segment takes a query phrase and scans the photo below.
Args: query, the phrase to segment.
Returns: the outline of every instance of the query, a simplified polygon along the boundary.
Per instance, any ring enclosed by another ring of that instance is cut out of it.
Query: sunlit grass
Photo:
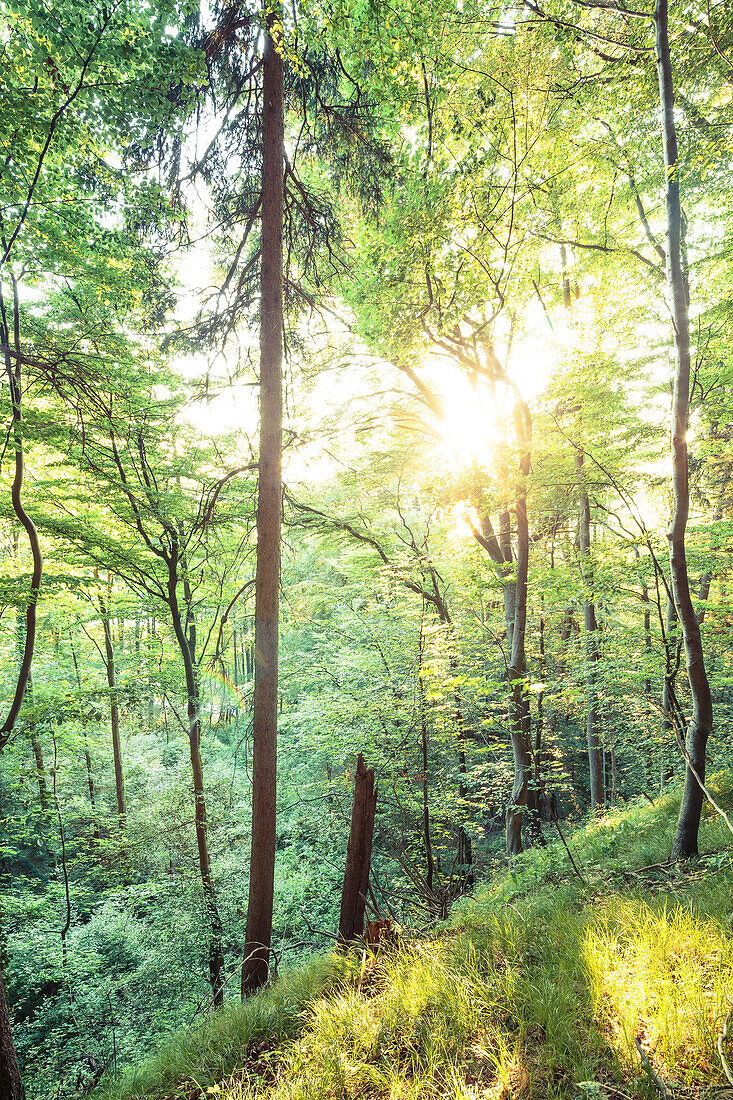
[[[606,1021],[624,1063],[631,1069],[642,1062],[636,1042],[662,1077],[675,1078],[685,1085],[708,1084],[721,1074],[716,1045],[718,1029],[729,1007],[725,995],[733,989],[733,947],[728,926],[704,917],[692,904],[681,907],[668,898],[647,901],[612,897],[605,902],[584,937],[583,950],[597,1015]]]
[[[138,1096],[227,1100],[555,1100],[577,1100],[582,1096],[648,1098],[660,1095],[650,1070],[677,1096],[701,1097],[725,1082],[715,1045],[733,988],[733,943],[731,939],[733,876],[729,849],[679,868],[666,865],[679,796],[669,792],[653,806],[643,804],[601,816],[566,837],[583,879],[576,875],[560,842],[529,853],[454,909],[450,921],[429,940],[404,936],[401,944],[378,956],[325,957],[287,976],[244,1006],[228,1008],[194,1031],[177,1036],[157,1062],[138,1071],[127,1085],[104,1094],[104,1100],[130,1100]],[[730,844],[731,836],[712,813],[706,812],[700,847],[710,854]],[[715,793],[730,803],[730,782],[718,781]]]

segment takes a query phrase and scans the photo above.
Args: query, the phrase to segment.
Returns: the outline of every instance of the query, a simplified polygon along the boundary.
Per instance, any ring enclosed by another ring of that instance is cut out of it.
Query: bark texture
[[[681,211],[676,127],[674,117],[674,89],[668,30],[668,0],[657,0],[654,17],[656,28],[656,55],[659,84],[666,186],[665,191],[667,234],[667,285],[674,332],[675,362],[671,433],[673,510],[668,532],[672,592],[682,631],[693,712],[687,727],[685,742],[686,771],[684,788],[673,848],[674,857],[687,857],[697,854],[699,824],[704,794],[701,786],[705,776],[705,748],[713,723],[712,699],[705,666],[700,627],[691,599],[685,545],[685,535],[689,512],[688,458],[687,438],[690,379],[690,345],[687,288],[683,262],[683,220]]]
[[[359,753],[356,770],[351,824],[342,891],[338,938],[340,944],[346,945],[360,938],[364,931],[364,917],[369,879],[377,793],[374,770],[365,768],[363,756]]]
[[[0,978],[0,1100],[24,1100],[25,1095],[21,1080],[12,1034],[10,1018],[3,984]]]
[[[276,767],[277,743],[279,595],[282,491],[282,439],[283,267],[282,261],[284,117],[283,62],[274,40],[280,29],[279,10],[269,12],[264,54],[263,121],[261,303],[260,338],[260,432],[255,609],[255,678],[253,704],[253,774],[252,829],[249,899],[242,979],[242,997],[261,986],[268,978],[272,928],[276,834]]]

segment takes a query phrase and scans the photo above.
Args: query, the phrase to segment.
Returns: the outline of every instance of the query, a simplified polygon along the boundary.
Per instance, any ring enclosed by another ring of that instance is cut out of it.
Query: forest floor
[[[158,1056],[97,1093],[97,1100],[358,1100],[532,1100],[733,1098],[723,1059],[733,1060],[733,1021],[730,1043],[724,1033],[733,1002],[733,837],[712,807],[705,808],[698,859],[679,865],[668,860],[679,795],[672,791],[653,804],[633,805],[589,822],[566,835],[575,868],[559,839],[523,855],[508,872],[505,866],[454,907],[450,919],[426,936],[403,930],[398,943],[380,948],[379,954],[324,955],[287,972],[244,1005],[231,1004],[193,1029],[175,1035]],[[730,778],[720,778],[714,788],[726,807],[733,801]]]

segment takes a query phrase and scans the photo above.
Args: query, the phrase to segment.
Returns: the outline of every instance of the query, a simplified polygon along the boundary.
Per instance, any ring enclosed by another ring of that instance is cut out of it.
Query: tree
[[[20,1076],[15,1048],[13,1042],[8,1008],[3,983],[0,977],[0,1100],[24,1100],[25,1095]]]
[[[219,520],[225,529],[231,521],[222,514],[223,493],[250,466],[230,469],[211,481],[200,482],[201,474],[192,470],[186,459],[175,456],[176,400],[165,406],[149,401],[151,378],[142,383],[133,358],[127,376],[116,361],[116,378],[107,377],[105,393],[97,361],[92,376],[88,375],[89,362],[78,357],[74,374],[54,379],[68,409],[72,392],[77,414],[85,420],[85,435],[76,457],[83,472],[83,490],[89,491],[88,478],[106,486],[113,525],[105,530],[104,511],[97,519],[99,525],[94,531],[51,516],[44,517],[48,527],[74,545],[97,568],[103,567],[122,578],[131,588],[164,604],[183,668],[199,870],[209,927],[208,965],[214,1003],[222,1003],[224,975],[222,929],[211,866],[201,744],[201,666],[216,635],[215,625],[224,614],[223,581],[201,646],[199,640],[195,591],[215,561],[225,575],[238,560],[236,551],[233,560],[217,543],[216,554],[210,544],[217,539]],[[226,613],[251,583],[247,580],[235,594]],[[190,492],[199,481],[199,497]]]
[[[263,61],[261,302],[260,307],[260,444],[258,466],[257,553],[255,611],[255,666],[254,675],[252,837],[248,915],[242,979],[243,998],[267,980],[272,928],[276,831],[276,787],[280,554],[282,495],[282,380],[283,285],[282,262],[283,206],[284,104],[281,10],[275,9],[268,14]]]
[[[597,692],[598,667],[599,659],[598,634],[591,553],[591,524],[590,507],[587,488],[583,480],[583,452],[579,449],[574,457],[579,487],[579,544],[582,574],[586,655],[587,709],[586,719],[590,782],[590,801],[592,810],[602,809],[605,804],[604,777],[599,734],[599,710]]]
[[[662,139],[666,180],[665,195],[667,234],[667,281],[675,344],[675,366],[671,434],[674,506],[668,532],[672,592],[682,631],[693,710],[685,735],[685,785],[672,852],[674,856],[688,857],[697,854],[699,821],[704,798],[705,750],[713,722],[712,700],[704,659],[699,621],[692,603],[686,557],[685,536],[689,510],[688,459],[687,435],[689,418],[690,350],[688,298],[683,259],[683,222],[680,198],[679,165],[674,111],[675,95],[669,40],[667,0],[658,0],[655,7],[656,51],[660,101],[662,112]]]
[[[106,594],[100,583],[97,593],[97,602],[102,622],[104,637],[104,664],[110,695],[110,712],[117,809],[120,829],[124,829],[126,813],[124,779],[120,733],[120,718],[115,659],[111,626],[111,611],[112,577],[108,572]],[[100,576],[97,570],[96,579]]]

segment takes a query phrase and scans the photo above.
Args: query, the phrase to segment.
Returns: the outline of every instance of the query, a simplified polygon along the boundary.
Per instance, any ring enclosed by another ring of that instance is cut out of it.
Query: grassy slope
[[[567,838],[584,880],[577,877],[560,842],[524,855],[510,874],[503,873],[454,910],[451,920],[429,939],[403,938],[402,944],[373,958],[322,956],[288,973],[244,1006],[231,1005],[195,1028],[175,1035],[158,1057],[97,1094],[98,1100],[214,1097],[218,1100],[326,1100],[448,1098],[492,1100],[598,1097],[619,1100],[667,1095],[673,1097],[721,1096],[725,1078],[715,1044],[733,994],[733,865],[728,847],[733,838],[713,811],[705,811],[700,850],[713,854],[686,866],[641,868],[666,859],[676,814],[677,796],[671,792],[652,807],[647,804],[607,815]],[[716,787],[727,805],[732,801],[728,783]]]

